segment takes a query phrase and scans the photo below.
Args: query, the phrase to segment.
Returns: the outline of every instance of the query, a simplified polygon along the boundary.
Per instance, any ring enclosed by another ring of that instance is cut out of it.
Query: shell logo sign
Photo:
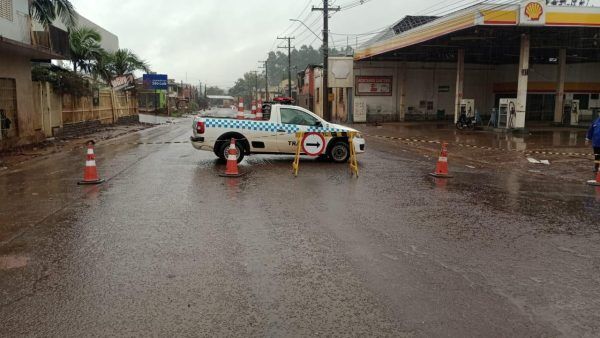
[[[544,10],[543,6],[539,3],[535,2],[529,2],[525,7],[524,13],[530,20],[535,21],[539,21],[543,14],[544,14]]]
[[[525,2],[521,5],[520,16],[520,25],[530,25],[528,26],[536,25],[540,26],[545,25],[546,21],[546,5],[545,1],[528,1],[530,2]]]

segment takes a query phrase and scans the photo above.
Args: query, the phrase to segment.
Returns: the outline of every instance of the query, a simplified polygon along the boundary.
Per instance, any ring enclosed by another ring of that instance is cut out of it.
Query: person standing
[[[591,125],[588,131],[586,139],[586,146],[591,140],[595,158],[595,162],[594,171],[596,174],[599,170],[600,164],[600,117],[598,117]]]

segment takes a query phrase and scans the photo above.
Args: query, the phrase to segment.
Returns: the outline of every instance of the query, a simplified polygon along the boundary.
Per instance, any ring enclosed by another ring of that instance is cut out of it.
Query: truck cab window
[[[280,108],[281,116],[281,122],[284,124],[290,124],[310,126],[315,126],[318,124],[318,120],[312,116],[302,111],[296,109],[288,108]]]

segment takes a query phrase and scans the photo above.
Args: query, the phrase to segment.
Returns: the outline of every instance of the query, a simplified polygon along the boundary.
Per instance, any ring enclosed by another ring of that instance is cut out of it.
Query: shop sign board
[[[355,92],[356,96],[392,96],[392,90],[393,76],[356,76],[355,81]]]

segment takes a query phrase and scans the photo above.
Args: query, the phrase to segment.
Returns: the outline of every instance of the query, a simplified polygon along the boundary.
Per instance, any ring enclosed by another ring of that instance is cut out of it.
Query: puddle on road
[[[8,256],[0,256],[0,270],[7,270],[21,268],[27,266],[29,262],[29,257],[25,256],[6,255]]]

